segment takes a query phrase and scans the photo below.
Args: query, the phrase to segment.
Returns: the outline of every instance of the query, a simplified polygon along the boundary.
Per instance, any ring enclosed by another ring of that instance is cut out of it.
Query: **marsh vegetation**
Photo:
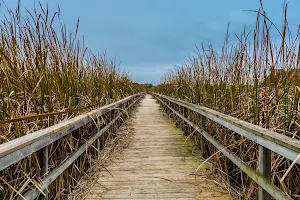
[[[58,11],[50,16],[48,7],[37,4],[33,11],[20,11],[20,6],[14,10],[8,10],[6,15],[0,22],[0,144],[53,125],[80,114],[113,102],[127,96],[145,90],[142,86],[130,80],[127,74],[122,72],[116,63],[115,59],[110,59],[104,54],[94,54],[84,45],[84,41],[77,38],[79,20],[75,32],[68,32],[66,26],[60,23]],[[0,199],[15,199],[23,194],[31,188],[39,187],[40,180],[35,176],[37,168],[35,153],[0,172]],[[62,199],[70,192],[80,178],[93,163],[96,151],[91,147],[65,172],[55,181],[49,189],[52,198]],[[56,167],[71,154],[94,133],[95,127],[87,125],[49,146],[49,166],[50,170]]]
[[[168,72],[159,85],[155,88],[156,92],[208,107],[213,109],[293,138],[300,139],[300,107],[299,103],[300,91],[300,49],[299,40],[300,34],[299,27],[289,26],[287,16],[287,4],[283,6],[283,20],[282,27],[277,27],[267,16],[263,6],[257,11],[253,11],[257,16],[256,28],[252,29],[245,27],[240,34],[230,33],[230,29],[228,29],[222,50],[216,49],[211,45],[202,45],[196,49],[195,54],[180,66],[176,67]],[[218,153],[212,160],[215,172],[220,175],[230,188],[244,199],[256,199],[257,185],[243,173],[230,161]],[[242,137],[215,123],[208,121],[208,132],[226,146],[254,169],[257,169],[258,148],[255,143]],[[293,162],[273,153],[272,158],[272,181],[281,189],[294,198],[299,198],[300,166],[296,164],[281,183],[279,180]],[[217,151],[212,145],[208,144],[208,155],[212,155]],[[200,119],[192,119],[196,121]]]

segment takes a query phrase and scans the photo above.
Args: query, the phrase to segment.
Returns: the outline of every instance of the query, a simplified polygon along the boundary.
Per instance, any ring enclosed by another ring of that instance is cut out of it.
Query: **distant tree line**
[[[147,89],[151,89],[154,85],[150,83],[144,83],[146,84],[141,84]]]

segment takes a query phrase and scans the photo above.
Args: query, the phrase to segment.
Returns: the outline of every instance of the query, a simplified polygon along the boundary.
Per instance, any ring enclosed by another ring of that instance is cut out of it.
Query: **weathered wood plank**
[[[115,159],[111,165],[105,167],[106,169],[99,171],[99,178],[96,184],[92,187],[86,199],[204,199],[208,198],[215,199],[231,199],[227,191],[205,178],[208,172],[206,165],[197,172],[197,176],[194,175],[197,168],[202,162],[199,156],[199,149],[194,147],[190,141],[185,144],[185,138],[180,130],[175,128],[171,120],[164,116],[155,100],[146,95],[139,108],[133,123],[135,131],[134,135],[127,149],[125,149],[120,159]]]
[[[202,134],[201,136],[201,140],[200,144],[201,143],[200,147],[201,147],[200,155],[203,159],[204,158],[205,148],[205,142],[206,144],[205,138]],[[202,128],[205,132],[206,130],[206,120],[205,116],[202,116]]]
[[[48,146],[45,147],[36,152],[37,157],[38,161],[38,163],[37,168],[38,166],[37,172],[37,176],[41,178],[42,179],[48,172],[48,161],[49,159]],[[48,199],[48,191],[46,190],[44,191],[45,195],[41,195],[37,198],[40,200],[44,200]]]
[[[260,173],[268,180],[270,181],[271,179],[271,151],[268,149],[260,145],[259,146],[259,159],[258,157],[259,173]],[[259,187],[258,194],[258,200],[270,200],[272,196],[261,187]]]

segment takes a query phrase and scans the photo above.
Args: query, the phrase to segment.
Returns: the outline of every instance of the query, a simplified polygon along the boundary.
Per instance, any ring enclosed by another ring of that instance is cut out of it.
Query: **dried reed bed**
[[[299,43],[300,31],[299,24],[296,33],[292,32],[288,25],[287,14],[287,3],[283,7],[283,25],[281,32],[267,17],[262,5],[258,11],[254,11],[257,15],[257,22],[254,30],[244,29],[240,35],[234,34],[238,44],[229,44],[230,35],[227,31],[223,49],[219,52],[212,47],[203,45],[197,49],[196,54],[180,67],[176,67],[168,73],[154,91],[205,106],[277,132],[300,140],[300,105],[299,101],[300,91],[300,47]],[[244,199],[256,199],[257,191],[257,185],[221,154],[217,154],[212,160],[215,171]],[[236,144],[228,148],[255,169],[257,169],[258,148],[256,144],[208,120],[208,131],[225,146]],[[296,164],[281,184],[279,181],[282,177],[292,162],[276,154],[272,154],[272,181],[280,188],[295,199],[300,198],[300,166]],[[207,157],[215,153],[216,149],[207,143]],[[200,120],[200,116],[190,116],[197,125]],[[277,38],[271,36],[272,32]],[[245,140],[240,144],[240,140]]]
[[[20,6],[14,10],[9,10],[7,15],[0,23],[0,144],[14,139],[37,130],[48,127],[61,121],[120,99],[143,90],[142,86],[131,81],[126,73],[121,72],[113,59],[108,59],[105,54],[101,55],[95,55],[84,46],[84,42],[77,40],[78,24],[74,33],[68,33],[65,25],[59,23],[59,11],[50,17],[47,6],[39,5],[32,11],[24,15],[20,15]],[[0,199],[17,199],[40,181],[35,175],[37,171],[36,157],[34,154],[0,172]],[[70,193],[77,182],[93,164],[96,159],[97,151],[92,146],[68,169],[49,187],[51,199],[63,199]],[[88,124],[49,146],[49,165],[50,171],[56,167],[94,134],[97,129],[95,124]],[[117,114],[117,110],[107,114],[99,121],[97,125],[101,127]],[[109,130],[113,133],[123,122],[119,119],[115,126]],[[108,136],[103,136],[102,146]],[[55,24],[60,26],[60,30],[54,28]],[[54,111],[59,113],[53,115]]]

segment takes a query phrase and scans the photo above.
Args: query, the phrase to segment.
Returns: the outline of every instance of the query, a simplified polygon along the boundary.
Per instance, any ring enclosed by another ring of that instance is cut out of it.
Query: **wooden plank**
[[[205,185],[207,184],[201,183],[174,183],[176,184],[166,181],[147,181],[134,183],[132,182],[126,182],[129,183],[123,182],[115,182],[118,184],[108,183],[103,183],[99,180],[97,185],[96,183],[91,189],[91,191],[98,191],[109,192],[113,190],[126,190],[131,189],[147,191],[163,190],[182,191],[189,189],[194,193],[196,193],[202,190],[207,190],[220,192],[220,191],[226,194],[225,197],[229,197],[228,192],[225,190],[214,187],[214,189],[211,184]],[[203,181],[205,180],[202,176],[201,180]]]
[[[197,162],[201,163],[202,161],[195,157],[191,157],[191,156],[183,158],[182,156],[170,156],[169,155],[162,157],[158,157],[142,158],[132,157],[126,156],[126,160],[128,162],[134,163],[137,162],[142,162],[143,160],[151,162],[150,161],[181,161],[186,162],[190,161]],[[124,161],[125,159],[123,156],[122,158],[118,158],[118,161]]]
[[[195,200],[195,198],[183,198],[185,197],[181,198],[180,197],[178,198],[172,198],[174,197],[169,198],[165,197],[166,198],[156,198],[156,200],[163,200],[167,199],[174,200]],[[127,199],[125,200],[132,199],[136,199],[136,198],[124,198],[126,199],[122,198],[114,198],[116,197],[111,198],[105,197],[106,198],[99,197],[95,197],[97,198],[85,198],[85,200],[96,200],[100,198],[101,199],[120,199],[124,200]],[[148,200],[153,200],[153,198],[138,198],[137,199]],[[206,198],[203,200],[213,200],[213,198]]]
[[[99,160],[101,156],[101,142],[99,137],[96,141],[96,145],[97,155],[97,159]]]
[[[36,152],[38,163],[37,176],[41,178],[42,179],[48,172],[48,161],[49,159],[48,146],[45,147]],[[47,189],[43,191],[45,193],[45,197],[44,195],[41,195],[37,198],[40,200],[44,200],[48,199],[48,191]]]
[[[168,171],[162,171],[162,169],[153,170],[145,169],[144,171],[134,172],[136,171],[129,170],[125,171],[125,169],[123,173],[120,173],[120,171],[116,171],[115,173],[110,173],[103,171],[101,171],[101,175],[98,181],[100,182],[104,181],[104,183],[106,179],[101,179],[104,178],[110,178],[111,176],[112,175],[121,179],[126,177],[130,180],[130,178],[136,179],[139,178],[146,177],[144,178],[153,177],[158,177],[162,179],[168,179],[168,177],[184,177],[188,176],[188,173],[183,173],[182,171],[183,169],[177,169],[177,171],[173,169],[171,169]],[[206,177],[203,173],[198,172],[196,173],[197,175],[196,176],[192,175],[194,179],[196,178],[197,180],[198,178],[201,180]],[[127,182],[129,186],[130,181],[128,181]],[[187,171],[190,169],[184,169],[187,170]],[[124,172],[126,173],[128,174],[124,174]],[[192,173],[194,172],[189,172]]]
[[[141,194],[131,193],[123,194],[125,193],[117,194],[116,193],[114,194],[110,193],[106,194],[102,194],[104,195],[99,197],[106,198],[115,198],[117,199],[122,198],[126,199],[137,198],[137,199],[144,198],[153,198],[151,199],[164,198],[166,197],[171,198],[183,197],[188,198],[194,198],[196,195],[193,193],[182,193],[178,192],[180,193],[157,193],[147,194],[143,193]],[[92,194],[91,197],[95,196],[99,196],[99,194]]]
[[[203,159],[204,158],[205,150],[205,145],[206,141],[204,136],[202,134],[201,137],[200,146],[201,148],[200,155]],[[202,115],[201,119],[202,121],[202,130],[206,131],[206,117]]]
[[[130,192],[132,193],[145,194],[149,194],[157,192],[157,188],[153,188],[149,187],[145,188],[143,187],[139,188],[135,188],[133,189],[129,187],[125,188],[121,188],[117,187],[115,188],[108,188],[110,189],[110,193],[114,194],[115,193],[124,194],[122,193],[129,194]],[[195,189],[190,187],[186,187],[188,188],[183,188],[179,189],[175,188],[162,188],[161,187],[160,192],[175,193],[181,192],[182,193],[193,193]],[[92,193],[103,193],[107,191],[108,190],[104,188],[101,188],[97,189],[93,189],[89,191]]]
[[[149,165],[152,166],[166,166],[164,165],[170,166],[182,165],[182,161],[183,162],[185,161],[182,159],[178,159],[176,160],[171,160],[151,161],[145,160],[143,163],[140,159],[140,161],[136,163],[128,163],[126,162],[109,166],[109,168],[111,168],[115,166],[120,167],[128,167],[145,166]],[[194,163],[189,162],[185,162],[185,165],[183,166],[190,167],[197,167],[203,162],[192,162]]]
[[[271,151],[268,149],[260,145],[259,146],[259,156],[258,160],[259,172],[260,173],[268,180],[271,181]],[[269,200],[271,199],[271,195],[261,187],[259,187],[258,194],[258,200]]]

